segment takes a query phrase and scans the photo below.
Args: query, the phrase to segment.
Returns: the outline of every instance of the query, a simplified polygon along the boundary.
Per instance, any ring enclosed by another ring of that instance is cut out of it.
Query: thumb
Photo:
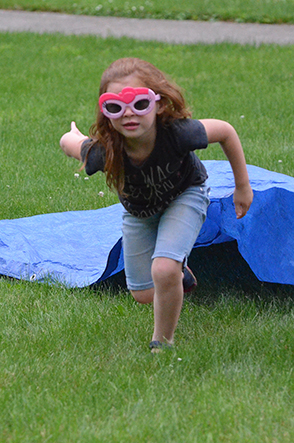
[[[235,206],[235,210],[237,218],[238,219],[243,218],[241,217],[245,216],[247,211],[246,210],[241,203],[236,203]]]
[[[75,134],[79,136],[79,137],[83,137],[85,138],[87,137],[83,135],[77,127],[75,122],[73,120],[71,123],[71,130],[70,132]]]

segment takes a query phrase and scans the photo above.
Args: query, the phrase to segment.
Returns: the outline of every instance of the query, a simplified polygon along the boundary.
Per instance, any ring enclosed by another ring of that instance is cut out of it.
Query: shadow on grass
[[[207,247],[194,248],[189,258],[189,265],[197,277],[198,285],[195,293],[186,297],[192,301],[197,299],[197,303],[210,303],[218,300],[219,296],[233,291],[237,295],[238,294],[243,297],[268,301],[272,301],[274,297],[281,300],[294,299],[294,286],[290,285],[269,283],[259,281],[247,263],[239,253],[236,240]],[[110,290],[113,294],[118,290],[126,290],[126,284],[124,272],[123,271],[98,284],[91,285],[94,290]]]

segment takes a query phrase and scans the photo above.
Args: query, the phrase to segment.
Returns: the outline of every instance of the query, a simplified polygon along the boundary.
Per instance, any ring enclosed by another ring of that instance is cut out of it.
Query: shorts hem
[[[187,256],[187,254],[181,254],[181,255],[169,252],[162,252],[158,251],[152,256],[152,260],[155,258],[159,258],[159,257],[172,259],[178,262],[182,263],[185,259]]]
[[[139,284],[133,284],[127,285],[128,290],[133,291],[138,291],[152,289],[154,287],[154,283],[152,282],[150,283],[143,284],[145,283]]]

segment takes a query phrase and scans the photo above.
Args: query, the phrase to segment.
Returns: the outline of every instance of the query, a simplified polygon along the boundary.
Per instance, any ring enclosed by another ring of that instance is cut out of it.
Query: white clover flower
[[[74,176],[76,178],[80,177],[79,176],[79,173],[75,173]]]
[[[98,194],[98,196],[103,197],[104,197],[104,192],[102,191],[101,190]]]
[[[84,177],[84,180],[89,180],[89,177]]]

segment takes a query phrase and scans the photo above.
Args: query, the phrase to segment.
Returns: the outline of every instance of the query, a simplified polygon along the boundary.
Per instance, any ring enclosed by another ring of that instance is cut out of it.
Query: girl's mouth
[[[124,124],[123,123],[123,127],[129,130],[133,130],[138,128],[139,124],[140,123],[134,122],[128,122]]]

